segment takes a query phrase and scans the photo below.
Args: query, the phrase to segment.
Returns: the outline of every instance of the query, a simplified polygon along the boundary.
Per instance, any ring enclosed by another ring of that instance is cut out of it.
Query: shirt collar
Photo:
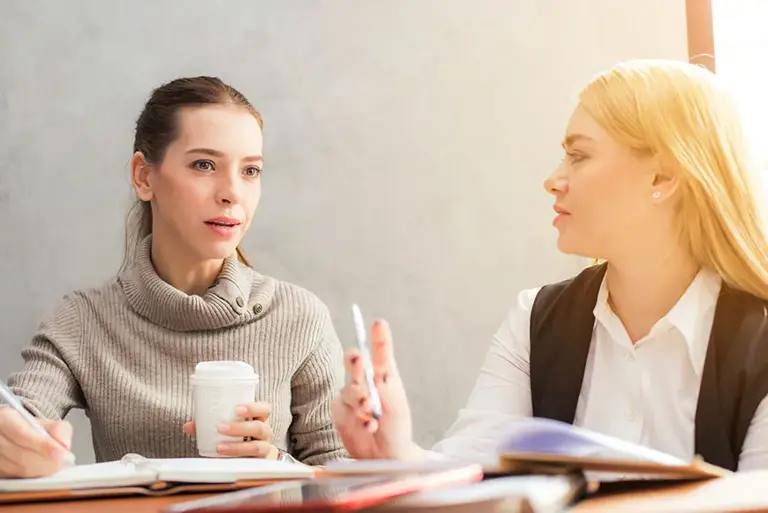
[[[684,337],[691,363],[698,376],[702,373],[714,317],[714,313],[722,283],[718,274],[708,269],[702,269],[697,274],[694,279],[679,300],[672,308],[650,331],[651,336],[670,329],[675,329]],[[613,324],[621,324],[608,303],[607,278],[603,278],[593,312],[595,319],[611,332]]]

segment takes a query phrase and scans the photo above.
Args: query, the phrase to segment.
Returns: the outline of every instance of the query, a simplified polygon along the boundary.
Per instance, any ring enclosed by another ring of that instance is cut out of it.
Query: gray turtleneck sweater
[[[115,460],[130,452],[150,457],[197,457],[195,441],[181,431],[184,423],[192,418],[192,401],[189,377],[198,361],[239,360],[251,363],[261,376],[256,399],[273,405],[269,422],[274,434],[273,445],[291,452],[299,460],[312,465],[347,456],[331,422],[330,401],[343,384],[343,353],[326,306],[315,296],[302,288],[261,275],[238,262],[235,256],[227,259],[215,284],[202,296],[186,295],[159,278],[150,260],[151,236],[141,244],[135,263],[100,288],[76,292],[64,298],[53,317],[41,324],[30,345],[23,351],[24,369],[10,377],[9,386],[39,418],[62,419],[71,408],[83,408],[91,421],[96,461]]]

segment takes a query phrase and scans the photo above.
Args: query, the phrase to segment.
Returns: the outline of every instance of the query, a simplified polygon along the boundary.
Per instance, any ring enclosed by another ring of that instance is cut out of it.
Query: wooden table
[[[768,470],[739,472],[725,477],[703,481],[660,486],[612,493],[603,493],[577,504],[573,509],[573,513],[654,512],[675,513],[688,513],[692,512],[707,513],[740,512],[738,513],[768,512]]]
[[[668,513],[687,512],[747,512],[768,511],[768,471],[752,471],[712,480],[645,487],[607,489],[586,500],[580,502],[572,508],[571,513],[647,512],[651,511]],[[102,513],[154,513],[173,503],[203,498],[212,494],[181,494],[167,497],[128,497],[19,504],[13,505],[0,505],[1,513]],[[467,511],[475,512],[471,507]]]
[[[175,496],[157,497],[122,497],[99,499],[87,499],[67,501],[56,501],[7,505],[0,505],[1,513],[126,513],[156,513],[166,506],[178,502],[189,501],[209,496],[212,494],[180,494]]]

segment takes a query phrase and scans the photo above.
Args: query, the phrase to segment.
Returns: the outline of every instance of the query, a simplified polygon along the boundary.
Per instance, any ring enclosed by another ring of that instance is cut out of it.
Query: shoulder
[[[252,295],[269,296],[269,304],[271,313],[284,315],[286,319],[303,320],[326,320],[329,316],[329,310],[327,306],[317,295],[305,288],[293,283],[268,276],[254,273],[254,284]]]
[[[114,308],[108,306],[115,301],[120,301],[120,289],[115,280],[111,280],[98,287],[79,289],[70,292],[62,296],[53,306],[50,313],[39,324],[35,336],[46,339],[56,346],[63,352],[77,348],[81,344],[88,325],[95,318],[106,315],[106,312],[115,312]]]
[[[523,336],[523,333],[527,334],[530,329],[531,316],[535,315],[534,310],[538,312],[540,303],[544,305],[547,314],[552,305],[568,290],[586,290],[600,284],[605,270],[603,265],[588,267],[576,275],[560,281],[531,288],[522,289],[517,294],[515,302],[509,310],[501,330],[517,334],[518,338]]]
[[[64,296],[60,304],[62,308],[76,309],[82,318],[104,311],[115,312],[115,307],[125,303],[124,294],[119,282],[117,278],[113,278],[95,287],[83,288],[75,290]]]
[[[315,344],[324,338],[334,334],[331,315],[328,306],[314,293],[305,288],[293,283],[254,272],[253,287],[251,293],[251,300],[264,304],[264,311],[261,318],[275,325],[277,330],[283,332],[289,332],[295,341],[302,344]]]
[[[81,317],[90,310],[100,309],[103,305],[110,306],[117,302],[120,302],[122,297],[122,291],[116,278],[114,278],[94,287],[77,289],[66,294],[61,297],[54,307],[54,315],[50,318],[64,321],[71,320],[75,317]]]
[[[334,326],[329,308],[316,294],[296,284],[270,277],[261,276],[273,293],[263,318],[271,325],[270,331],[282,334],[279,338],[285,344],[292,346],[291,356],[297,367],[297,372],[303,376],[302,369],[310,369],[310,374],[317,371],[317,366],[306,367],[311,360],[324,362],[320,367],[340,372],[342,368],[343,350]]]

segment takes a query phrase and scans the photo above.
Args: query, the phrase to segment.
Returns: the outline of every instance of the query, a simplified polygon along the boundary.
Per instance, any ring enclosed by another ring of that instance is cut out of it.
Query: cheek
[[[566,203],[571,208],[574,215],[573,221],[581,235],[590,238],[596,237],[601,238],[608,232],[613,232],[616,225],[624,224],[622,217],[626,209],[626,186],[617,182],[617,175],[603,165],[586,166],[575,173],[570,179]]]
[[[259,180],[249,185],[243,198],[243,205],[249,218],[252,217],[260,201],[261,193],[261,180]]]
[[[156,188],[156,193],[158,202],[170,216],[184,215],[191,210],[198,210],[205,197],[209,196],[207,180],[197,179],[184,169],[170,168],[161,171]]]

